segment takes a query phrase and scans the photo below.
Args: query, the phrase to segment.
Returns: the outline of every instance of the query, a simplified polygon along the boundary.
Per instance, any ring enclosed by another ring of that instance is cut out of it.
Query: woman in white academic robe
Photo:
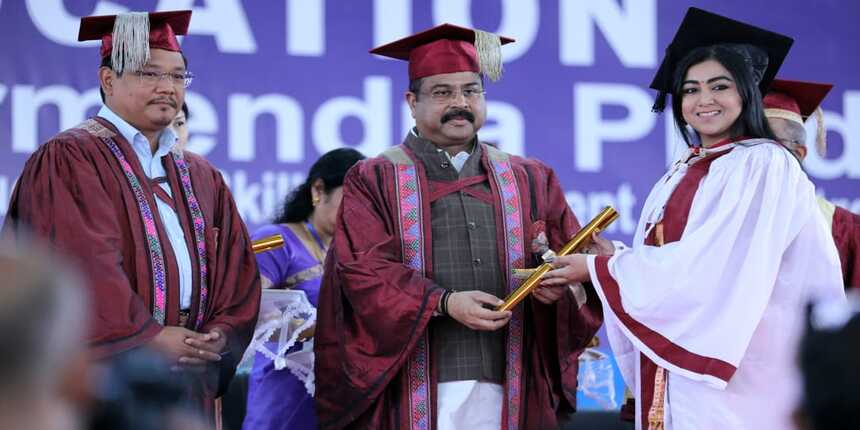
[[[636,397],[636,429],[791,429],[790,417],[799,389],[795,373],[796,345],[808,301],[823,298],[844,298],[839,259],[815,200],[814,187],[790,152],[775,141],[763,115],[758,80],[762,76],[750,67],[750,59],[762,54],[757,47],[719,44],[694,49],[679,62],[671,90],[675,118],[687,142],[693,140],[685,126],[690,125],[701,145],[690,149],[655,185],[645,203],[632,246],[599,256],[579,254],[557,258],[542,284],[549,285],[592,282],[602,302],[609,340],[626,382]]]

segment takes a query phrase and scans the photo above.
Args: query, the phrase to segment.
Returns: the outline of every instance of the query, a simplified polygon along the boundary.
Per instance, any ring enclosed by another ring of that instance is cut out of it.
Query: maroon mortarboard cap
[[[497,35],[479,30],[467,28],[446,23],[373,49],[369,53],[409,61],[409,79],[413,80],[433,75],[469,71],[484,74],[494,81],[499,79],[502,70],[500,46],[514,41],[514,39]]]
[[[823,157],[826,153],[826,133],[823,122],[823,116],[819,107],[823,100],[832,88],[832,84],[810,82],[779,79],[775,79],[771,84],[768,92],[763,99],[766,118],[781,118],[785,120],[794,122],[802,126],[809,117],[816,113],[817,126],[816,139],[816,149]]]
[[[772,82],[767,95],[763,98],[766,116],[774,116],[783,113],[794,114],[797,116],[785,115],[787,119],[803,124],[809,116],[813,114],[833,87],[831,84],[780,79],[776,79]]]
[[[77,41],[98,40],[102,41],[100,52],[101,59],[111,55],[113,60],[120,59],[122,64],[118,64],[114,61],[114,68],[119,72],[126,68],[134,70],[142,66],[147,61],[137,64],[142,55],[148,61],[149,49],[160,49],[177,52],[182,52],[176,36],[186,34],[189,26],[192,11],[188,10],[175,11],[155,12],[133,12],[116,15],[82,17]],[[141,37],[147,33],[149,37]]]

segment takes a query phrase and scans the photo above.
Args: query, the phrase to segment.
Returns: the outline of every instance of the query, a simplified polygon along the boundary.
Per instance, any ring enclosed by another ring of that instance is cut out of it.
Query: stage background
[[[189,35],[181,43],[196,77],[186,96],[190,110],[191,150],[205,155],[226,177],[250,230],[272,219],[287,192],[302,181],[310,164],[324,151],[350,145],[371,156],[400,141],[413,122],[402,98],[407,85],[406,64],[369,55],[367,49],[443,22],[472,26],[514,37],[517,43],[504,47],[505,73],[501,82],[487,84],[488,120],[479,136],[512,153],[541,159],[555,169],[567,193],[568,202],[583,223],[608,203],[622,213],[608,236],[629,242],[648,189],[680,152],[670,113],[655,115],[650,110],[654,94],[647,86],[688,5],[697,6],[793,36],[796,42],[779,76],[837,84],[824,104],[830,151],[824,159],[811,150],[804,167],[823,195],[855,212],[860,212],[860,29],[860,3],[847,0],[787,1],[712,0],[691,2],[646,0],[424,0],[286,0],[282,1],[192,0],[124,1],[0,0],[0,167],[0,217],[5,213],[13,185],[27,157],[42,141],[94,114],[100,105],[97,84],[98,49],[96,43],[76,43],[80,16],[136,10],[194,9]],[[582,399],[581,408],[599,408],[592,400]],[[615,393],[619,402],[623,389],[617,376]]]

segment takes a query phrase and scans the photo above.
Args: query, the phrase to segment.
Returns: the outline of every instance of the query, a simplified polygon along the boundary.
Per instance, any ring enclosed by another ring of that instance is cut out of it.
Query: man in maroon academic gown
[[[219,172],[199,155],[175,150],[176,136],[168,127],[184,100],[185,87],[191,79],[175,36],[186,32],[191,11],[148,13],[82,18],[79,40],[100,39],[102,64],[98,74],[105,104],[96,117],[59,134],[40,147],[28,160],[15,189],[3,230],[4,236],[25,240],[32,235],[50,241],[55,248],[77,262],[89,278],[93,301],[89,344],[96,359],[107,358],[144,345],[162,352],[177,370],[198,380],[189,394],[207,407],[226,387],[253,331],[259,306],[260,282],[248,236],[230,193]],[[149,27],[149,37],[130,37],[144,32]]]
[[[478,140],[477,133],[487,117],[482,78],[498,79],[501,69],[500,46],[513,40],[486,33],[445,24],[370,51],[379,54],[409,61],[410,89],[405,95],[416,124],[403,143],[357,165],[346,176],[342,206],[321,289],[315,345],[316,403],[322,428],[512,428],[531,429],[558,428],[560,419],[575,409],[578,357],[602,322],[601,307],[592,289],[580,285],[541,289],[510,311],[494,310],[519,282],[511,277],[512,270],[537,266],[544,250],[560,248],[581,226],[566,204],[562,190],[552,170],[541,162],[511,155]]]
[[[808,117],[820,111],[819,106],[833,85],[810,82],[776,79],[771,85],[770,90],[764,98],[765,114],[772,129],[780,141],[789,147],[801,160],[805,159],[807,152],[806,143],[807,139],[804,123]],[[826,220],[831,228],[833,237],[840,257],[845,288],[860,287],[860,216],[819,197],[819,203]],[[817,115],[818,131],[816,138],[816,149],[823,158],[826,152],[825,135],[821,115]]]

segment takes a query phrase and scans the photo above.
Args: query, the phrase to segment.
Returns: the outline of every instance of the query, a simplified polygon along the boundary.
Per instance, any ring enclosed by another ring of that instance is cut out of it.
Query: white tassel
[[[477,52],[479,65],[482,73],[494,82],[499,80],[502,74],[501,40],[498,35],[475,29],[475,38],[474,45]]]
[[[140,71],[150,58],[149,43],[149,17],[147,12],[131,12],[117,15],[112,34],[112,52],[111,57],[113,68],[116,73],[121,74],[125,71]]]
[[[822,110],[819,106],[815,111],[814,114],[816,118],[816,150],[823,159],[826,155],[826,130],[824,125],[823,114]]]

